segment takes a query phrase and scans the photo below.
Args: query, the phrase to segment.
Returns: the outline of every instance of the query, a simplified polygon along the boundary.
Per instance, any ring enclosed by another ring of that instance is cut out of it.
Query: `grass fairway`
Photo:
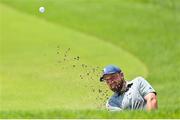
[[[178,16],[180,9],[178,0],[172,2],[155,0],[144,2],[140,0],[136,1],[130,0],[125,1],[109,0],[51,0],[41,1],[33,0],[29,1],[21,0],[1,0],[0,5],[1,33],[0,42],[1,40],[0,71],[0,86],[1,90],[0,103],[0,117],[3,118],[180,118],[180,98],[180,94],[178,90],[179,85],[180,59],[179,55],[180,39],[178,33],[180,33],[180,17]],[[143,75],[151,83],[158,93],[159,105],[159,110],[155,112],[132,111],[128,111],[112,113],[106,111],[101,107],[106,98],[101,96],[98,92],[99,88],[103,90],[107,89],[105,85],[98,82],[99,73],[104,65],[113,63],[121,66],[125,73],[127,79],[131,79],[136,76]],[[43,14],[38,13],[38,8],[44,5],[47,11]],[[79,56],[79,60],[73,59]],[[88,65],[82,68],[82,64]],[[95,73],[91,70],[95,68]],[[79,78],[82,74],[83,79]]]

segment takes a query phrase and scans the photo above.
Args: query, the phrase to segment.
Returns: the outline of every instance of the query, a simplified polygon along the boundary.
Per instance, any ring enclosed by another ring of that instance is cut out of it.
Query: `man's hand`
[[[150,93],[148,94],[144,97],[147,102],[146,108],[148,111],[153,110],[158,108],[157,99],[157,97],[155,93]]]

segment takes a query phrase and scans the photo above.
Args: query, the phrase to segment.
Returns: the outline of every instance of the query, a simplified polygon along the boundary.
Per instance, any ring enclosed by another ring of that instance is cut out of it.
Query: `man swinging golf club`
[[[111,111],[118,111],[127,109],[131,110],[138,109],[143,109],[150,110],[157,109],[158,105],[157,104],[157,96],[155,91],[149,83],[142,77],[138,77],[134,79],[131,81],[127,81],[124,79],[124,75],[120,68],[114,65],[108,65],[103,69],[103,73],[101,79],[100,77],[100,81],[105,81],[109,87],[114,93],[107,102],[106,104],[106,108]]]

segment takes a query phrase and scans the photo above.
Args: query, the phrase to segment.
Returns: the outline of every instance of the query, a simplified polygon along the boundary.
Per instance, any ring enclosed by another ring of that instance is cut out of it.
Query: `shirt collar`
[[[133,84],[132,82],[124,81],[123,84],[121,91],[117,92],[115,92],[118,96],[128,91],[129,89]]]

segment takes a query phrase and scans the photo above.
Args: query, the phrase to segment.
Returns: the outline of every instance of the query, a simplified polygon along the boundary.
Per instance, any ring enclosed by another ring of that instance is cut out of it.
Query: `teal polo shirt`
[[[142,110],[146,108],[146,100],[144,98],[147,94],[152,92],[156,94],[155,90],[152,87],[143,77],[137,77],[131,81],[127,81],[127,86],[129,86],[129,88],[126,92],[122,93],[124,94],[114,93],[107,102],[106,104],[106,108],[111,111],[118,111],[128,109],[126,110],[142,109]]]

